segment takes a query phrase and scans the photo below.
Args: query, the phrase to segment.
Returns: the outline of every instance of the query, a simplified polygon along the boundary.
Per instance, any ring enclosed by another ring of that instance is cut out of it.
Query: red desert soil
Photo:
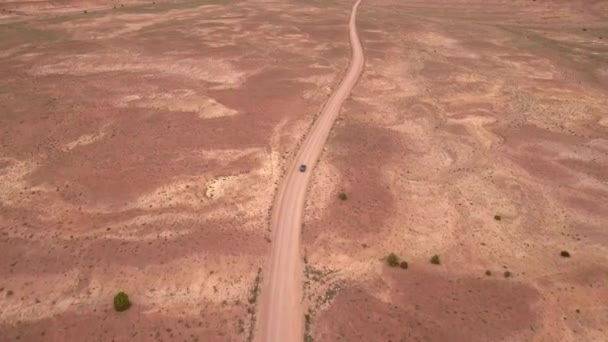
[[[336,123],[314,173],[307,200],[302,239],[305,268],[304,290],[307,340],[330,341],[608,341],[608,103],[608,1],[381,1],[366,3],[358,12],[358,29],[366,54],[365,72]],[[406,269],[387,267],[385,257],[392,252],[408,263]],[[430,257],[439,254],[441,265],[430,264]],[[570,252],[569,258],[559,256],[562,250]],[[342,191],[347,200],[338,199]]]
[[[0,341],[248,341],[256,323],[257,292],[271,251],[270,212],[278,184],[315,117],[343,75],[349,58],[347,19],[353,2],[307,0],[234,2],[203,0],[112,2],[92,1],[0,1]],[[608,0],[375,0],[360,8],[356,23],[366,55],[365,72],[340,115],[314,171],[307,196],[302,238],[305,336],[316,341],[499,341],[608,341],[608,115]],[[124,313],[113,312],[112,296],[121,289],[129,294],[134,306]],[[386,267],[384,259],[391,251],[410,264],[408,270]],[[428,263],[434,253],[441,257],[441,266]],[[570,252],[570,258],[559,257],[562,249]]]
[[[269,217],[278,182],[324,102],[340,80],[349,57],[347,24],[351,2],[329,8],[302,2],[261,2],[231,3],[198,0],[136,4],[105,8],[91,2],[90,11],[72,13],[59,5],[51,12],[28,11],[26,3],[0,2],[1,10],[21,6],[21,11],[3,11],[0,20],[0,264],[0,341],[149,341],[246,341],[253,333],[260,270],[270,254]],[[119,290],[128,293],[134,305],[125,313],[113,312],[112,298]]]
[[[322,151],[324,145],[343,104],[361,75],[364,63],[364,57],[356,26],[356,16],[361,0],[357,0],[353,6],[348,25],[352,55],[348,69],[341,83],[331,95],[305,139],[285,176],[276,196],[270,226],[273,233],[273,242],[271,255],[265,275],[260,311],[259,332],[255,338],[260,341],[299,341],[303,337],[301,302],[301,279],[302,265],[300,255],[300,239],[303,211],[307,187],[313,170]],[[301,170],[302,166],[308,168],[308,172]]]

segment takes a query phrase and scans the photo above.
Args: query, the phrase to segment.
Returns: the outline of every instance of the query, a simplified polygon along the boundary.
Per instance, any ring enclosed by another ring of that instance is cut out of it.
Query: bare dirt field
[[[347,23],[350,4],[320,8],[313,2],[152,1],[138,4],[0,2],[0,236],[0,341],[244,341],[250,338],[254,320],[259,273],[269,253],[268,217],[277,183],[318,111],[347,66],[349,54]],[[112,309],[112,296],[123,289],[134,303],[130,310],[119,314]]]
[[[347,21],[352,2],[309,0],[275,1],[235,1],[203,0],[110,2],[94,1],[0,1],[0,341],[248,341],[255,323],[258,288],[270,250],[269,214],[277,185],[324,101],[343,75],[349,56]],[[607,341],[608,335],[608,1],[528,0],[364,0],[356,19],[366,56],[364,73],[341,114],[311,179],[303,228],[305,340],[311,341]],[[112,296],[121,289],[129,294],[134,306],[120,314],[112,309]],[[388,268],[385,257],[393,251],[409,268]],[[441,265],[428,262],[437,253]]]
[[[312,179],[303,229],[303,251],[306,265],[304,289],[307,339],[320,341],[608,341],[608,77],[608,1],[429,1],[364,1],[358,14],[359,33],[366,53],[366,68],[332,133]],[[388,268],[385,258],[393,251],[409,268]],[[440,266],[429,263],[434,254],[439,256]],[[559,256],[565,250],[571,257]],[[338,199],[342,191],[347,200]]]

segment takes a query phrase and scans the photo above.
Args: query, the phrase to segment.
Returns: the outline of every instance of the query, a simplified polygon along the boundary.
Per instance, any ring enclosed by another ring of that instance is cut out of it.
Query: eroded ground
[[[268,215],[276,186],[285,165],[346,66],[348,58],[347,31],[348,4],[321,8],[310,2],[236,2],[204,1],[161,2],[142,4],[112,4],[115,8],[80,3],[64,8],[55,3],[49,10],[31,3],[0,3],[3,10],[0,25],[0,306],[0,341],[53,341],[235,341],[246,340],[251,336],[258,270],[264,265],[269,249]],[[112,309],[112,296],[121,289],[129,294],[134,306],[120,315]]]
[[[305,283],[308,338],[320,341],[603,341],[608,338],[608,84],[608,2],[596,1],[538,1],[365,1],[359,12],[360,35],[368,57],[365,73],[345,107],[317,167],[308,201],[303,236],[307,279]],[[408,263],[408,270],[387,267],[384,258],[392,251]],[[440,256],[441,266],[428,262],[434,253]],[[569,251],[571,258],[560,257],[560,251]],[[337,198],[340,191],[347,195],[345,202]]]
[[[253,2],[188,1],[108,4],[34,1],[0,2],[0,340],[102,341],[165,340],[219,341],[248,339],[255,305],[253,290],[269,250],[268,214],[277,182],[310,123],[346,66],[348,54],[346,22],[351,3],[331,1]],[[331,137],[314,175],[303,233],[306,268],[306,310],[310,310],[307,335],[319,341],[446,341],[533,340],[606,341],[608,309],[608,215],[608,48],[607,3],[603,1],[434,1],[365,1],[359,12],[360,35],[367,53],[366,70]],[[134,304],[129,312],[114,313],[110,299],[119,289],[128,292]],[[410,264],[407,270],[387,268],[383,259],[392,251]],[[441,266],[428,263],[432,254],[440,255]],[[558,256],[561,250],[570,251],[570,259]],[[344,192],[349,199],[340,202],[338,192]]]

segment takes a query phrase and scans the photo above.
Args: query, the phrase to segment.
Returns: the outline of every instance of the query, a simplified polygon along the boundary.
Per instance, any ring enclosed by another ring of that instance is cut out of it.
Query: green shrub
[[[402,261],[400,264],[400,268],[404,269],[408,269],[409,266],[407,262],[406,261]]]
[[[117,312],[121,312],[126,310],[130,308],[131,304],[131,303],[127,294],[123,292],[118,292],[114,297],[113,301],[114,307]]]
[[[505,271],[504,273],[504,277],[507,278],[508,278],[513,274],[509,271]]]
[[[430,258],[430,262],[435,265],[440,265],[440,259],[438,255],[434,255]]]
[[[495,215],[494,218],[496,221],[501,221],[502,218],[501,215]]]
[[[570,253],[569,252],[564,250],[565,251],[561,251],[560,253],[560,257],[561,256],[565,258],[569,258],[570,257]]]
[[[339,199],[343,201],[347,200],[347,196],[344,192],[340,192],[338,196]]]
[[[399,260],[398,256],[394,253],[391,253],[387,256],[386,260],[387,264],[391,267],[395,267],[399,266]]]
[[[491,276],[492,274],[493,273],[489,270],[486,270],[485,273],[486,276]]]

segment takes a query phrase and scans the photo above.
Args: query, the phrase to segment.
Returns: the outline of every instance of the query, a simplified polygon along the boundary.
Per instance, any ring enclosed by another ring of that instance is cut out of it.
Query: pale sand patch
[[[103,239],[109,240],[130,241],[148,241],[161,239],[170,240],[175,239],[190,234],[193,229],[164,229],[161,231],[148,232],[148,228],[140,224],[136,225],[124,226],[126,222],[121,222],[119,229],[114,229],[111,233],[103,232]],[[137,216],[147,223],[160,222],[180,222],[182,217],[179,215],[172,214],[169,219],[168,215],[166,215],[164,220],[160,220],[157,216],[150,217],[144,216]],[[99,237],[99,234],[92,233],[80,235],[80,237],[86,235]]]
[[[205,204],[204,187],[202,186],[206,180],[205,176],[193,176],[179,179],[163,185],[148,194],[141,196],[134,202],[133,206],[140,209],[157,208],[186,207],[194,209],[198,208],[202,208]]]
[[[8,58],[10,57],[17,58],[23,55],[22,51],[33,46],[30,44],[23,44],[10,48],[3,50],[5,51],[0,51],[0,58]]]
[[[495,57],[500,63],[507,65],[511,73],[524,77],[545,80],[549,80],[556,79],[560,73],[555,64],[548,59],[530,55],[499,55]],[[517,60],[516,58],[522,58],[523,56],[524,59]]]
[[[70,151],[75,148],[81,146],[89,145],[94,143],[104,138],[105,136],[105,128],[109,125],[104,125],[98,132],[90,134],[85,134],[81,136],[75,140],[68,143],[63,146],[62,151],[66,152]]]
[[[206,119],[211,118],[231,116],[238,114],[239,113],[235,110],[227,107],[219,103],[212,99],[206,99],[206,102],[199,109],[198,113],[200,118]]]
[[[428,46],[442,55],[454,57],[476,59],[480,58],[480,55],[463,47],[459,42],[459,40],[452,38],[438,32],[433,32],[433,27],[426,32],[423,33],[419,32],[414,36],[414,40],[419,44]]]
[[[225,197],[230,194],[239,189],[239,185],[245,181],[250,177],[247,175],[236,175],[234,176],[224,176],[218,177],[206,183],[206,187],[205,196],[209,199],[216,200]]]
[[[200,118],[207,119],[237,115],[238,111],[223,105],[211,98],[196,94],[193,90],[187,89],[178,89],[173,91],[164,93],[158,93],[147,95],[128,95],[117,101],[116,106],[122,107],[153,108],[176,112],[192,112],[197,113]]]
[[[331,87],[334,76],[333,74],[325,74],[323,75],[315,75],[303,78],[299,78],[298,81],[308,83],[315,85],[315,87],[306,90],[301,94],[302,98],[309,100],[319,99],[323,99],[327,97],[332,91]]]
[[[428,31],[423,33],[419,32],[415,35],[414,34],[414,39],[421,44],[433,46],[438,47],[453,47],[458,44],[458,40],[449,37],[433,30]]]
[[[22,196],[19,193],[29,186],[25,178],[37,169],[38,165],[34,160],[21,161],[13,158],[0,158],[0,163],[8,163],[8,165],[0,169],[0,202],[7,205],[23,204]],[[29,188],[29,191],[42,190],[38,188]]]
[[[251,220],[262,219],[267,217],[268,210],[271,205],[278,178],[278,173],[280,162],[280,155],[276,152],[266,153],[260,157],[261,165],[257,168],[248,173],[239,175],[221,176],[208,181],[205,186],[205,194],[211,204],[220,202],[226,204],[225,210],[215,210],[207,216],[212,218],[219,217],[234,217],[238,212],[239,218],[246,218]]]
[[[456,162],[456,156],[452,155],[445,149],[432,143],[434,138],[430,135],[425,127],[428,123],[423,120],[421,122],[409,120],[401,124],[386,127],[404,134],[406,136],[415,137],[415,139],[408,139],[408,153],[415,153],[418,166],[420,170],[425,170],[426,176],[438,172]]]
[[[605,103],[597,101],[596,99],[589,97],[582,97],[569,88],[547,87],[538,90],[537,94],[521,91],[515,91],[508,101],[511,112],[522,116],[528,124],[532,124],[540,128],[551,130],[557,130],[565,128],[576,129],[581,123],[591,121],[595,119],[605,117],[604,111]]]
[[[394,93],[398,87],[396,83],[391,81],[386,78],[368,78],[361,82],[367,87],[371,88],[375,92],[389,92]]]
[[[243,81],[245,74],[235,69],[230,62],[222,59],[204,58],[181,58],[177,56],[164,56],[153,57],[131,53],[115,51],[111,53],[82,54],[58,57],[46,64],[39,64],[30,69],[29,73],[33,75],[49,75],[62,74],[82,76],[108,72],[155,72],[211,82],[222,83],[226,86],[236,86]]]
[[[41,299],[40,303],[19,300],[19,292],[9,299],[2,299],[3,310],[0,310],[0,319],[5,322],[28,321],[38,320],[62,314],[78,306],[93,307],[109,305],[118,288],[129,294],[131,300],[143,309],[151,308],[144,313],[151,313],[161,310],[174,309],[195,314],[200,312],[202,304],[206,302],[219,304],[225,301],[233,302],[237,300],[246,304],[250,291],[250,287],[256,276],[255,268],[250,267],[253,260],[244,261],[239,256],[208,256],[204,254],[196,254],[177,259],[161,265],[149,265],[140,267],[113,265],[114,271],[110,273],[101,269],[94,269],[94,274],[85,278],[77,268],[58,274],[26,274],[7,278],[2,285],[9,289],[20,289],[23,283],[34,284],[37,296]],[[226,265],[230,265],[230,271],[222,270]]]
[[[164,12],[150,13],[127,13],[115,12],[109,15],[94,17],[88,17],[83,19],[77,20],[64,21],[50,27],[66,30],[70,32],[75,39],[107,39],[134,33],[143,29],[170,21],[176,22],[193,19],[202,19],[208,23],[210,17],[214,17],[214,13],[225,10],[224,7],[217,5],[205,5],[198,7],[196,12],[189,8],[183,9],[172,9]],[[216,20],[231,25],[243,18],[229,18]]]
[[[251,224],[240,227],[244,229],[254,229],[260,219],[264,219],[271,204],[279,173],[281,160],[278,152],[270,152],[263,149],[254,148],[246,150],[229,150],[199,151],[201,157],[207,159],[217,159],[226,163],[236,160],[244,156],[253,154],[259,162],[257,167],[250,172],[232,175],[224,175],[213,178],[204,175],[187,177],[174,180],[157,188],[149,193],[139,197],[131,207],[145,210],[151,208],[188,208],[194,210],[200,210],[219,203],[223,206],[205,214],[205,219],[217,219],[234,218],[236,214],[239,218],[251,220]],[[129,233],[137,235],[136,230]],[[135,239],[142,239],[139,234]]]
[[[497,121],[495,117],[490,116],[468,115],[462,118],[450,118],[446,121],[464,125],[467,131],[478,140],[483,148],[489,149],[503,143],[503,138],[502,138],[484,126],[493,124]]]
[[[247,174],[218,177],[208,182],[206,193],[209,199],[214,202],[222,200],[229,201],[233,207],[227,207],[226,211],[215,210],[210,217],[231,217],[237,211],[241,218],[248,218],[252,224],[250,228],[259,230],[259,224],[266,224],[264,221],[272,204],[279,179],[282,173],[282,167],[283,163],[280,152],[280,145],[283,132],[288,121],[282,120],[273,130],[270,149],[261,149],[257,150],[258,167]],[[235,207],[236,211],[230,211]]]
[[[316,189],[316,191],[311,191],[306,202],[306,213],[308,213],[307,217],[305,221],[309,221],[319,219],[331,202],[336,200],[339,190],[337,184],[341,184],[345,187],[349,186],[341,180],[341,174],[336,167],[329,163],[318,163],[315,167],[315,175],[314,182],[311,188]],[[308,216],[312,213],[317,213],[316,217]]]
[[[396,203],[396,208],[393,216],[387,219],[386,225],[389,229],[385,239],[381,241],[375,250],[380,251],[393,251],[399,255],[407,255],[413,258],[426,258],[440,250],[444,250],[456,243],[455,234],[457,234],[457,221],[458,213],[449,198],[447,189],[432,182],[408,180],[393,170],[388,169],[383,173],[393,186]]]
[[[446,102],[456,102],[460,103],[481,102],[496,103],[501,97],[504,86],[504,81],[496,80],[488,82],[478,79],[474,75],[470,75],[466,78],[472,81],[466,82],[462,79],[463,87],[469,85],[478,86],[473,97],[469,91],[455,91],[450,94],[446,94],[442,100]]]
[[[37,218],[41,220],[51,220],[60,216],[68,210],[71,210],[78,206],[66,202],[58,195],[55,188],[43,183],[32,187],[27,178],[36,171],[40,164],[40,159],[34,158],[22,161],[10,158],[0,158],[0,165],[4,162],[8,162],[8,166],[0,168],[0,203],[8,206],[35,207]],[[7,237],[19,233],[12,231],[7,231]],[[42,202],[45,205],[37,205]],[[32,196],[33,191],[36,195]]]
[[[361,88],[368,88],[367,94],[373,95],[373,99],[384,106],[393,102],[394,95],[398,93],[401,98],[416,96],[421,92],[420,83],[416,81],[412,75],[416,73],[419,66],[414,63],[381,63],[373,66],[372,70],[366,72],[365,76],[359,81]],[[403,53],[400,50],[390,51],[390,56],[395,56],[396,60],[401,60],[398,56]],[[404,75],[404,77],[395,78],[391,75]],[[362,97],[366,100],[372,100],[368,97]],[[355,88],[355,95],[359,92]]]
[[[90,287],[100,289],[99,293],[105,295],[92,299],[98,302],[111,297],[115,288],[124,288],[128,291],[132,283],[142,291],[138,293],[133,293],[133,300],[145,307],[150,307],[152,312],[156,310],[176,308],[194,313],[199,313],[201,309],[201,304],[207,302],[220,304],[225,301],[233,302],[238,300],[245,303],[249,295],[250,287],[256,276],[255,268],[250,267],[253,260],[244,261],[241,257],[224,255],[210,256],[203,254],[196,254],[177,259],[161,265],[149,265],[142,268],[130,267],[124,267],[122,274],[129,274],[128,279],[108,278],[102,274],[93,278]],[[146,288],[142,288],[139,284],[146,284]],[[230,269],[225,269],[228,264]]]
[[[27,321],[43,319],[66,311],[78,300],[74,297],[65,296],[68,293],[72,293],[78,286],[78,276],[80,272],[76,269],[71,270],[60,274],[38,273],[13,275],[4,279],[2,285],[7,289],[14,289],[15,293],[12,297],[2,298],[2,310],[0,310],[0,320],[4,322]],[[40,303],[36,303],[32,297],[27,301],[22,301],[19,299],[23,294],[18,293],[24,283],[34,284],[36,291],[36,295],[41,299]],[[42,286],[35,286],[35,284],[45,284]]]
[[[328,269],[340,271],[335,275],[341,279],[346,279],[360,281],[372,278],[378,270],[378,263],[376,259],[365,253],[365,257],[359,255],[330,252],[336,248],[319,248],[314,250],[308,251],[307,258],[309,264],[319,266]],[[321,235],[318,241],[320,246],[336,246],[342,243],[349,244],[353,241],[343,240],[331,235],[331,233]]]

